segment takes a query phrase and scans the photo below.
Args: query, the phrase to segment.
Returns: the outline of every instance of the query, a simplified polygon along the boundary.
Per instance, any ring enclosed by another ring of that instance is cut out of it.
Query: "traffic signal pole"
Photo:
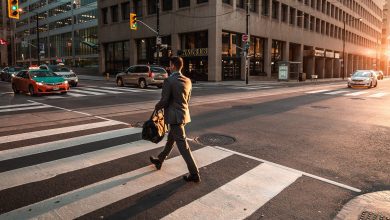
[[[157,23],[156,27],[157,29],[156,46],[156,53],[157,61],[157,65],[160,65],[160,55],[159,57],[160,50],[160,46],[161,42],[159,42],[160,36],[160,0],[156,0],[157,19]]]
[[[245,48],[245,73],[246,85],[250,84],[249,83],[249,63],[248,56],[249,48],[247,45]],[[250,0],[247,0],[246,3],[246,35],[247,35],[249,39],[249,16],[250,16],[249,11],[249,6]],[[246,45],[249,41],[250,43],[250,39],[247,40]]]
[[[40,64],[40,48],[39,33],[39,17],[37,12],[36,14],[36,29],[37,35],[36,33],[37,37],[37,55],[38,67]]]

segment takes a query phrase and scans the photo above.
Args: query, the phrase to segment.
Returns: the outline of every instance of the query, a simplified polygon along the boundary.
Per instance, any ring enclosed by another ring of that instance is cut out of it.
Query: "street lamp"
[[[346,33],[346,22],[357,20],[361,21],[364,19],[360,18],[351,18],[353,19],[345,20],[344,18],[343,23],[343,71],[342,78],[344,81],[346,73],[345,64],[345,49]]]

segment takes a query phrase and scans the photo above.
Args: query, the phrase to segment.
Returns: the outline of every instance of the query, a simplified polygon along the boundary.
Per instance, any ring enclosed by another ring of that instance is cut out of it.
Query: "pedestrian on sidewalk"
[[[163,162],[167,158],[171,151],[175,142],[179,150],[187,165],[189,171],[189,175],[183,176],[183,179],[188,182],[192,181],[195,182],[200,182],[200,178],[199,171],[186,138],[185,125],[191,121],[189,110],[189,102],[191,94],[192,86],[191,80],[183,75],[181,71],[183,67],[183,59],[179,57],[172,57],[170,63],[170,69],[172,74],[164,81],[161,98],[154,108],[157,110],[164,109],[164,119],[166,124],[169,124],[169,128],[168,139],[164,149],[157,157],[150,157],[150,161],[154,164],[157,170],[160,170]]]

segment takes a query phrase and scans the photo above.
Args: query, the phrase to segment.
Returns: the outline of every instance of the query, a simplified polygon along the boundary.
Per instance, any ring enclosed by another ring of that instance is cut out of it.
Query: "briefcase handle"
[[[162,117],[164,117],[164,110],[162,109],[158,109],[160,110],[154,110],[151,116],[150,115],[150,119],[153,120],[154,117],[157,116],[159,119],[159,112],[163,113],[162,114]]]

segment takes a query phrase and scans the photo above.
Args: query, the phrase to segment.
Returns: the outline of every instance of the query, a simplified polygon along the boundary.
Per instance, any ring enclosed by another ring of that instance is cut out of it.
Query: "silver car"
[[[74,72],[70,69],[62,65],[48,65],[44,64],[39,67],[41,69],[50,70],[54,72],[56,74],[63,77],[66,81],[67,80],[72,87],[76,87],[79,81],[78,77],[75,72]]]
[[[163,67],[151,65],[135,65],[130,67],[124,72],[118,73],[116,76],[116,84],[121,87],[129,84],[133,85],[137,85],[141,88],[145,88],[150,85],[156,86],[161,89],[164,81],[168,77],[168,73]]]
[[[348,77],[348,82],[347,84],[349,88],[354,87],[369,87],[367,88],[377,87],[378,82],[377,77],[377,76],[373,71],[369,70],[358,70],[354,72],[354,73],[349,79]]]

